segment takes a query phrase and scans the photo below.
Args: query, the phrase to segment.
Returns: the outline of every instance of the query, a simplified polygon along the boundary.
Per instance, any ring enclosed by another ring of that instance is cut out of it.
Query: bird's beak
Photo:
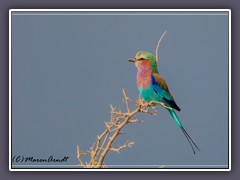
[[[130,62],[134,62],[135,63],[136,62],[136,58],[129,58],[128,61]]]

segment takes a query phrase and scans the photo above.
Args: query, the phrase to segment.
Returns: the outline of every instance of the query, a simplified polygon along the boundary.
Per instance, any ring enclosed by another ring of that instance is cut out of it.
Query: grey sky
[[[175,167],[181,165],[195,165],[203,167],[228,165],[228,14],[221,12],[203,14],[198,12],[172,14],[168,13],[156,13],[149,15],[123,15],[124,13],[116,15],[86,15],[82,14],[42,15],[36,12],[32,13],[16,12],[12,17],[12,155],[33,156],[37,158],[45,158],[51,155],[58,157],[70,156],[67,165],[77,165],[76,146],[79,145],[83,150],[87,150],[92,144],[96,136],[104,130],[104,122],[109,119],[110,104],[119,107],[124,107],[122,100],[122,88],[127,88],[127,95],[133,99],[139,97],[135,81],[137,71],[134,65],[128,62],[128,58],[135,56],[137,51],[144,50],[154,53],[158,39],[166,29],[167,33],[159,49],[159,72],[164,76],[175,99],[182,111],[177,113],[185,128],[202,151],[194,156],[186,139],[167,111],[159,106],[157,116],[138,115],[140,119],[145,121],[141,124],[130,125],[124,130],[127,134],[119,138],[115,145],[120,145],[127,140],[135,141],[133,148],[124,150],[119,153],[109,153],[106,159],[106,165],[165,165]]]

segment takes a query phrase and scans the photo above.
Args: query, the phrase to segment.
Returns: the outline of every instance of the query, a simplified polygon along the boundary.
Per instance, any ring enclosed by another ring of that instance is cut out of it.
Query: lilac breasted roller
[[[195,155],[195,151],[194,147],[198,149],[200,151],[198,147],[186,131],[183,126],[180,120],[174,110],[180,111],[180,109],[176,103],[171,93],[170,92],[165,80],[164,79],[159,73],[157,67],[157,63],[156,59],[154,55],[148,52],[144,51],[140,51],[136,54],[135,58],[131,58],[127,61],[134,62],[137,68],[137,76],[136,78],[138,90],[140,94],[140,95],[144,100],[148,102],[152,102],[155,105],[159,104],[166,108],[168,110],[172,117],[180,128],[188,141],[192,149]]]

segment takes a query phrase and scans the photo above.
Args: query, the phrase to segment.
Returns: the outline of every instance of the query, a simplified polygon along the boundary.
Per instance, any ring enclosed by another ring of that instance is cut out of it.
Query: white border
[[[10,9],[9,12],[9,170],[12,171],[231,171],[231,10],[229,9]],[[229,73],[228,71],[229,80],[228,78],[229,84],[229,92],[228,90],[229,96],[229,100],[228,104],[229,108],[228,110],[229,118],[229,154],[229,168],[227,169],[163,169],[165,168],[154,169],[100,169],[55,169],[51,168],[47,169],[38,168],[34,169],[24,168],[26,169],[12,169],[11,164],[12,166],[11,159],[12,159],[11,152],[12,149],[11,144],[11,133],[12,135],[11,128],[12,130],[11,121],[11,92],[12,94],[11,87],[11,32],[11,24],[12,12],[23,12],[21,11],[30,12],[61,12],[59,11],[66,12],[86,12],[90,11],[97,12],[112,12],[110,11],[119,12],[126,12],[124,11],[131,12],[167,12],[171,11],[176,12],[183,12],[183,11],[187,12],[191,11],[204,12],[228,12],[229,14],[229,42],[228,40],[229,46]]]

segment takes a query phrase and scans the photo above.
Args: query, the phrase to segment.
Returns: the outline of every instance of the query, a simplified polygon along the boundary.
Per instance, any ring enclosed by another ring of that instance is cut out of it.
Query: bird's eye
[[[140,58],[139,60],[144,60],[144,58]]]

